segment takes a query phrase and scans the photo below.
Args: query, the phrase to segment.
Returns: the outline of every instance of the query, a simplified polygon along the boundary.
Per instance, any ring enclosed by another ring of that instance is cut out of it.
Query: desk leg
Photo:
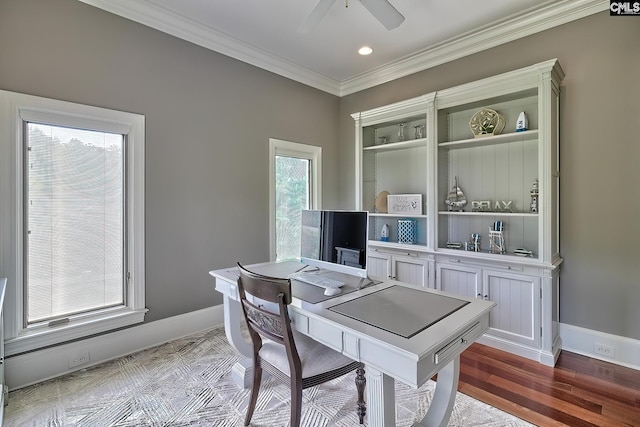
[[[413,424],[413,427],[447,427],[455,401],[459,377],[460,361],[459,354],[441,370],[438,373],[437,381],[433,399],[425,416],[421,422]]]
[[[224,325],[227,338],[229,343],[245,358],[233,365],[231,372],[234,382],[241,387],[248,388],[251,386],[253,377],[253,349],[251,344],[247,342],[241,332],[242,309],[239,302],[232,299],[225,295],[223,296],[224,312]]]
[[[395,426],[395,383],[393,377],[387,375],[369,366],[366,366],[366,374],[367,414],[369,427],[386,427]]]

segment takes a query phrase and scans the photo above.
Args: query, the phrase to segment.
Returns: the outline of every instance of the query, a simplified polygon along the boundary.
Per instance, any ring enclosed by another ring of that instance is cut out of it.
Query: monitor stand
[[[360,290],[372,284],[376,283],[375,281],[368,277],[368,273],[366,278],[360,278],[357,289]]]

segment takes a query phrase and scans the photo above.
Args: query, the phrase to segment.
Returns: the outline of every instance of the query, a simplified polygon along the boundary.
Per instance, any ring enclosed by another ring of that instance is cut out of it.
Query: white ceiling
[[[316,28],[306,35],[297,30],[319,0],[79,0],[92,5],[292,79],[336,95],[345,95],[531,34],[608,9],[609,1],[602,0],[389,0],[406,19],[398,28],[389,31],[368,12],[358,0],[349,0],[346,8],[344,0],[337,0]],[[375,53],[365,57],[356,53],[363,44],[372,47]]]

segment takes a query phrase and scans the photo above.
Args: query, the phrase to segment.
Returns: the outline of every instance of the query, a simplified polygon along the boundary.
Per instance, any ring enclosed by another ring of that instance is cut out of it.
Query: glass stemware
[[[404,141],[405,139],[404,131],[405,123],[401,123],[399,124],[398,125],[398,141]]]

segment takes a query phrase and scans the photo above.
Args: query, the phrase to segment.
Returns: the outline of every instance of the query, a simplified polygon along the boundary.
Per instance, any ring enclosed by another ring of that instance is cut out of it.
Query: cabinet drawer
[[[343,334],[341,330],[333,326],[325,324],[325,323],[312,318],[313,319],[309,319],[309,326],[308,335],[314,339],[340,352],[343,352]]]
[[[360,361],[360,339],[355,336],[345,332],[343,335],[343,353],[348,356],[356,360]]]
[[[306,335],[310,334],[309,333],[309,321],[308,317],[296,312],[292,312],[294,313],[290,313],[291,322],[296,330]]]
[[[463,265],[475,268],[486,268],[493,269],[497,271],[508,271],[521,272],[525,269],[523,266],[515,264],[491,263],[484,261],[478,260],[478,261],[461,258],[448,257],[444,257],[438,261],[448,263],[452,265]]]
[[[476,324],[457,337],[439,350],[434,353],[434,363],[437,365],[447,363],[451,358],[453,356],[457,354],[461,351],[461,347],[468,347],[475,339],[481,335],[481,327],[480,323],[476,323]]]

